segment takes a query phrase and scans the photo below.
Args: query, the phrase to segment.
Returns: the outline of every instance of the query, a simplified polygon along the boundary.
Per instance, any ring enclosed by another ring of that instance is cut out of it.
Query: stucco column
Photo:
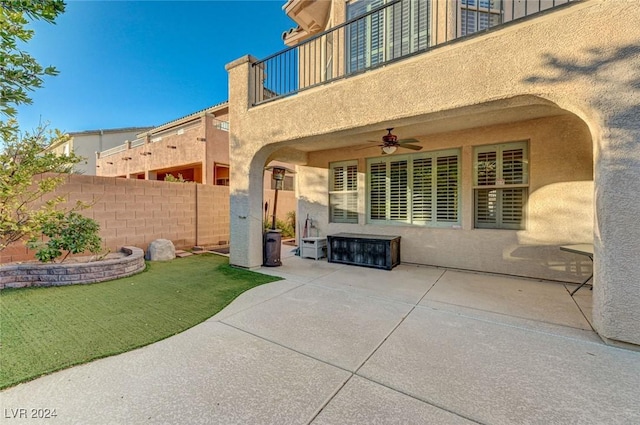
[[[234,167],[234,161],[232,157],[230,171],[230,247],[230,264],[247,268],[256,268],[262,266],[262,216],[263,212],[262,167],[251,167],[247,174],[233,171],[239,167]]]
[[[594,326],[601,336],[608,339],[627,342],[640,345],[640,156],[640,94],[635,91],[635,104],[622,102],[616,106],[622,106],[626,103],[627,108],[611,108],[602,137],[599,144],[600,150],[596,158],[595,175],[595,206],[596,212],[595,235],[593,314]],[[624,93],[619,93],[620,97],[624,97]]]
[[[244,135],[242,123],[243,117],[248,113],[249,105],[249,95],[253,88],[251,64],[256,60],[248,55],[226,65],[229,76],[229,116],[230,130],[229,135],[230,157],[230,264],[247,268],[255,268],[262,265],[262,229],[263,189],[263,171],[265,159],[256,154],[262,144],[258,141],[250,140]]]

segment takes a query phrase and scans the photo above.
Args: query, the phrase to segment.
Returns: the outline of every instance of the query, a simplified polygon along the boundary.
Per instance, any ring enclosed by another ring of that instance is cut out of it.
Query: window
[[[528,191],[528,161],[527,142],[512,143],[479,147],[475,148],[474,161],[475,228],[525,229],[525,207]]]
[[[346,161],[330,164],[330,174],[329,203],[330,209],[329,218],[330,222],[339,223],[357,223],[358,219],[357,202],[358,202],[357,189],[357,161]]]
[[[347,27],[346,37],[347,47],[347,73],[351,73],[374,67],[387,61],[428,48],[429,41],[430,0],[403,0],[395,5],[380,10],[360,20],[355,21]],[[366,14],[384,5],[388,0],[356,0],[348,3],[347,8],[347,19],[350,20]]]
[[[373,224],[384,224],[401,223],[428,226],[447,226],[459,224],[459,197],[460,175],[459,169],[460,157],[459,149],[388,157],[375,158],[368,161],[368,221]]]
[[[502,1],[498,0],[462,0],[460,7],[460,35],[463,36],[487,29],[500,24],[502,20]]]
[[[229,186],[229,166],[216,163],[214,163],[213,173],[215,185],[225,186]]]

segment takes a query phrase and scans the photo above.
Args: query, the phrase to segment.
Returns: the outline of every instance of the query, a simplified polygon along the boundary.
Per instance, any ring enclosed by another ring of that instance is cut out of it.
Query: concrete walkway
[[[406,265],[401,265],[389,272],[298,258],[284,254],[284,266],[262,271],[287,278],[246,292],[215,317],[179,335],[138,350],[56,373],[1,392],[1,424],[49,423],[64,424],[486,424],[640,424],[640,353],[603,345],[588,323],[591,291],[582,288],[573,299],[566,290],[576,286]],[[56,409],[57,418],[50,420],[9,418],[21,409]]]

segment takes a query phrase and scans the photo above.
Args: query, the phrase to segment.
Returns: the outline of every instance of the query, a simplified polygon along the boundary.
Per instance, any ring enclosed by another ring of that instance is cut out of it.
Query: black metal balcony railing
[[[579,0],[390,0],[385,4],[308,39],[301,43],[256,62],[252,66],[254,91],[250,103],[254,106],[294,94],[300,91],[363,72],[429,50],[434,47],[484,31]],[[361,4],[366,4],[366,0],[360,0]]]

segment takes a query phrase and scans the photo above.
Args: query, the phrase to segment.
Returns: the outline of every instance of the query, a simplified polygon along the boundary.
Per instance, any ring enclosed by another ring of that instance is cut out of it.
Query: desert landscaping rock
[[[150,261],[164,261],[173,260],[176,256],[176,252],[175,248],[173,244],[170,240],[164,239],[156,239],[150,243],[146,255],[146,259]]]

